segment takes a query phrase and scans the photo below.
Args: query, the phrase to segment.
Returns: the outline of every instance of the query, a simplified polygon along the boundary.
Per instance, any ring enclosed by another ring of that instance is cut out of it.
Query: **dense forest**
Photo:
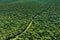
[[[0,4],[1,2],[0,7],[0,40],[60,40],[60,1],[58,0],[54,0],[46,1],[48,0],[43,1],[41,0],[37,0],[33,1],[35,0],[31,1],[32,0],[29,1],[25,0],[24,2],[17,0],[19,1],[14,0],[16,1],[12,0],[12,2],[13,3],[10,2],[11,0],[9,2],[11,3],[8,3],[7,1],[8,0],[4,1],[5,0],[0,0]],[[5,2],[7,2],[7,3],[5,5]]]

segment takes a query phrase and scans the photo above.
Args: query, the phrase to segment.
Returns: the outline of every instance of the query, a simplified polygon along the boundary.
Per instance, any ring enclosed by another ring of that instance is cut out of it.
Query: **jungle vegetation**
[[[53,1],[51,0],[51,2],[45,2],[47,1],[41,2],[37,1],[39,2],[36,1],[22,2],[11,3],[9,4],[10,3],[6,4],[0,4],[0,40],[60,40],[60,1],[56,0],[58,1]]]

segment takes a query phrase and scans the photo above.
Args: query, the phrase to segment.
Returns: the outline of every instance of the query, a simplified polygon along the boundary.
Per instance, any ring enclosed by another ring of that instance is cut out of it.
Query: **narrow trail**
[[[13,38],[17,38],[15,37],[19,35],[21,34],[21,35],[27,31],[30,27],[32,25],[32,21],[31,20],[28,24],[28,27],[24,29],[22,33],[20,32],[15,35],[11,37],[9,37],[5,40],[9,40]]]
[[[31,21],[25,31],[21,34],[20,35],[20,36],[24,33],[31,27],[32,23],[32,21]]]
[[[26,27],[22,33],[17,33],[17,34],[11,37],[9,37],[5,40],[15,39],[19,34],[20,36],[24,34],[23,33],[24,33],[31,27],[32,23],[33,22],[35,17],[40,14],[38,13],[36,14],[31,18],[29,24],[28,22],[27,29]]]

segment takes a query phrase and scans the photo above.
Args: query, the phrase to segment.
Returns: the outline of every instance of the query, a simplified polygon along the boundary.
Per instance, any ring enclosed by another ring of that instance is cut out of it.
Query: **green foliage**
[[[60,4],[58,3],[43,3],[29,2],[30,3],[27,2],[25,3],[18,3],[10,4],[0,5],[0,40],[59,40],[60,36]]]

